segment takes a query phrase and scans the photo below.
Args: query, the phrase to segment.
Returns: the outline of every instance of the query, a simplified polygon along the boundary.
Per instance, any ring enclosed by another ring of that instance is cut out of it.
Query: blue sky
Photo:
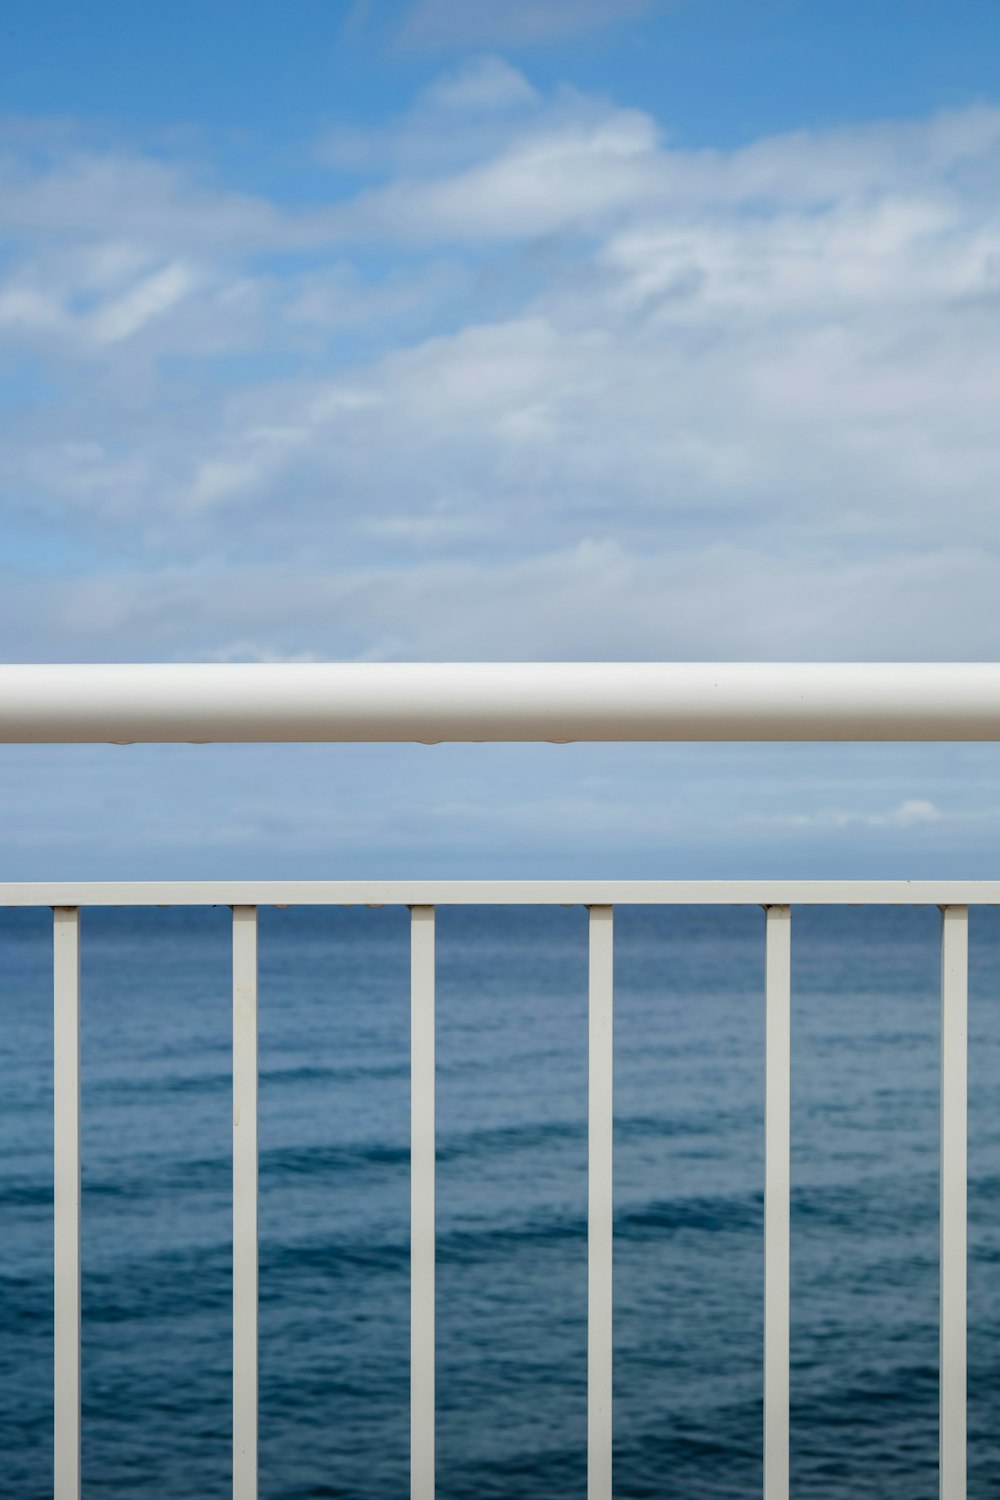
[[[959,0],[945,8],[936,0],[714,0],[520,0],[500,6],[458,0],[342,2],[299,0],[292,6],[253,0],[239,7],[182,0],[158,8],[96,0],[84,7],[61,0],[9,0],[4,12],[0,81],[8,112],[99,121],[141,139],[162,131],[217,136],[211,154],[248,147],[239,172],[245,184],[281,186],[274,164],[285,151],[297,158],[320,124],[338,119],[374,124],[405,108],[411,96],[451,62],[479,53],[500,53],[527,70],[542,90],[567,82],[653,113],[687,145],[733,145],[770,132],[960,107],[995,94],[1000,20],[994,0]]]
[[[5,660],[556,659],[979,659],[1000,657],[997,399],[1000,386],[1000,2],[933,0],[360,0],[354,4],[61,4],[12,0],[0,22],[0,633]],[[0,759],[3,875],[522,873],[991,874],[1000,808],[994,747],[454,749],[198,750],[6,749]]]

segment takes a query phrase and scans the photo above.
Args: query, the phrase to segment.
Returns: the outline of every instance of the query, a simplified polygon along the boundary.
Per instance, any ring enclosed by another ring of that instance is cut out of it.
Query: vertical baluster
[[[436,1160],[435,1113],[435,909],[431,906],[411,907],[411,1424],[411,1500],[433,1500],[435,1489],[435,1170]]]
[[[81,1489],[81,1364],[80,1175],[80,914],[77,908],[54,908],[54,1212],[55,1328],[54,1353],[54,1500],[79,1500]]]
[[[256,1500],[258,1461],[258,1192],[257,1100],[258,1071],[257,1048],[257,909],[252,906],[233,906],[233,1492],[234,1500]]]
[[[764,1366],[764,1500],[789,1500],[789,1466],[790,1146],[790,961],[791,909],[787,906],[773,906],[766,909],[766,1071],[765,1136],[765,1341]]]
[[[593,906],[589,914],[589,1061],[588,1112],[588,1500],[612,1500],[612,1354],[613,1320],[612,1285],[613,1192],[613,907]]]
[[[939,1479],[941,1500],[966,1500],[967,1153],[967,1038],[968,908],[958,906],[942,907],[941,995],[940,1210],[940,1458]]]

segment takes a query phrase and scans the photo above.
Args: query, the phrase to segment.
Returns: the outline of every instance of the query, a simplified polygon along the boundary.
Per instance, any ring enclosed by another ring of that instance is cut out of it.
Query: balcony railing
[[[588,1500],[612,1500],[612,1361],[613,917],[615,905],[758,905],[765,911],[763,951],[766,1010],[765,1192],[764,1498],[789,1500],[789,1333],[791,974],[791,916],[796,905],[929,904],[941,908],[940,1289],[940,1493],[944,1500],[964,1500],[966,1489],[966,1272],[968,908],[1000,904],[1000,881],[699,881],[427,881],[0,883],[0,906],[50,906],[54,912],[55,1068],[55,1500],[79,1500],[81,1492],[80,991],[81,910],[89,906],[229,905],[233,914],[233,1489],[235,1500],[256,1500],[258,1395],[257,1102],[257,912],[263,906],[360,904],[409,907],[411,919],[411,1497],[434,1500],[435,1473],[435,911],[448,904],[582,904],[589,909],[588,1339]],[[492,739],[991,739],[1000,737],[1000,668],[990,665],[763,667],[572,666],[352,667],[0,667],[0,740],[24,742],[115,740]]]

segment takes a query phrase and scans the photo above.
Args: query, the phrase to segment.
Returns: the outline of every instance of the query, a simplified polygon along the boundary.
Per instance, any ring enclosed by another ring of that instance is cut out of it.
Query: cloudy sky
[[[970,0],[356,0],[136,6],[121,0],[7,0],[0,42],[0,638],[4,660],[893,659],[1000,658],[1000,2]],[[992,748],[790,747],[228,748],[5,750],[0,758],[0,873],[10,878],[71,874],[992,874],[1000,819],[1000,755]]]

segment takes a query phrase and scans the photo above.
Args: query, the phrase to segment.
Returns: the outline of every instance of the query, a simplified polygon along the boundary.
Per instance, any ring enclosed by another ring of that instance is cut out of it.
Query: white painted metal
[[[766,912],[766,1093],[765,1116],[765,1340],[764,1363],[764,1500],[789,1500],[790,1165],[790,1061],[791,1057],[790,968],[791,913],[788,906],[772,906]]]
[[[942,908],[941,1057],[940,1304],[940,1500],[966,1500],[967,1187],[967,1070],[968,910],[963,906]]]
[[[588,1500],[611,1500],[612,1493],[613,1193],[613,908],[607,905],[591,906],[589,916],[588,1227]]]
[[[612,1488],[612,1026],[613,904],[761,904],[767,911],[767,1019],[765,1325],[765,1500],[788,1500],[790,1034],[790,905],[795,904],[935,904],[942,907],[941,1296],[941,1493],[945,1500],[965,1500],[967,907],[1000,903],[1000,882],[815,881],[203,882],[1,883],[0,905],[55,907],[55,1500],[80,1500],[80,1219],[79,906],[227,904],[233,906],[234,1272],[233,1488],[235,1500],[257,1500],[257,909],[261,905],[329,904],[408,905],[412,910],[412,1171],[411,1500],[434,1500],[434,906],[445,904],[584,904],[590,907],[588,1367],[588,1500],[610,1500]],[[0,665],[0,742],[415,741],[1000,740],[1000,664],[992,663],[679,663],[355,664]]]
[[[766,907],[766,1097],[764,1455],[764,1500],[789,1500],[790,909],[792,904],[939,904],[942,908],[940,1492],[943,1500],[966,1500],[966,1185],[968,905],[1000,903],[1000,882],[606,882],[317,882],[44,883],[0,885],[0,903],[54,906],[55,1069],[55,1500],[80,1500],[80,905],[231,904],[233,908],[234,1271],[233,1500],[257,1500],[257,904],[408,904],[412,912],[411,1500],[433,1500],[435,1484],[435,1179],[434,908],[439,902],[585,904],[590,907],[588,1358],[588,1500],[612,1500],[612,1094],[613,904],[760,904]]]
[[[56,908],[54,916],[54,1320],[54,1500],[79,1500],[81,1489],[81,1323],[80,1210],[81,1186],[80,1141],[80,914],[76,909]]]
[[[257,1026],[257,912],[255,906],[233,906],[233,1404],[233,1500],[256,1500],[258,1468],[258,1201],[257,1095],[258,1087]]]
[[[591,880],[460,881],[456,880],[352,881],[0,882],[0,906],[226,906],[241,904],[261,906],[330,905],[406,906],[423,905],[764,905],[1000,905],[1000,881],[810,880],[639,881]]]
[[[396,741],[929,740],[994,740],[1000,738],[1000,663],[573,663],[374,663],[0,665],[0,742]]]
[[[435,1106],[435,912],[432,906],[415,906],[411,913],[411,1448],[411,1500],[433,1500],[435,1489],[435,1173],[436,1159]]]

